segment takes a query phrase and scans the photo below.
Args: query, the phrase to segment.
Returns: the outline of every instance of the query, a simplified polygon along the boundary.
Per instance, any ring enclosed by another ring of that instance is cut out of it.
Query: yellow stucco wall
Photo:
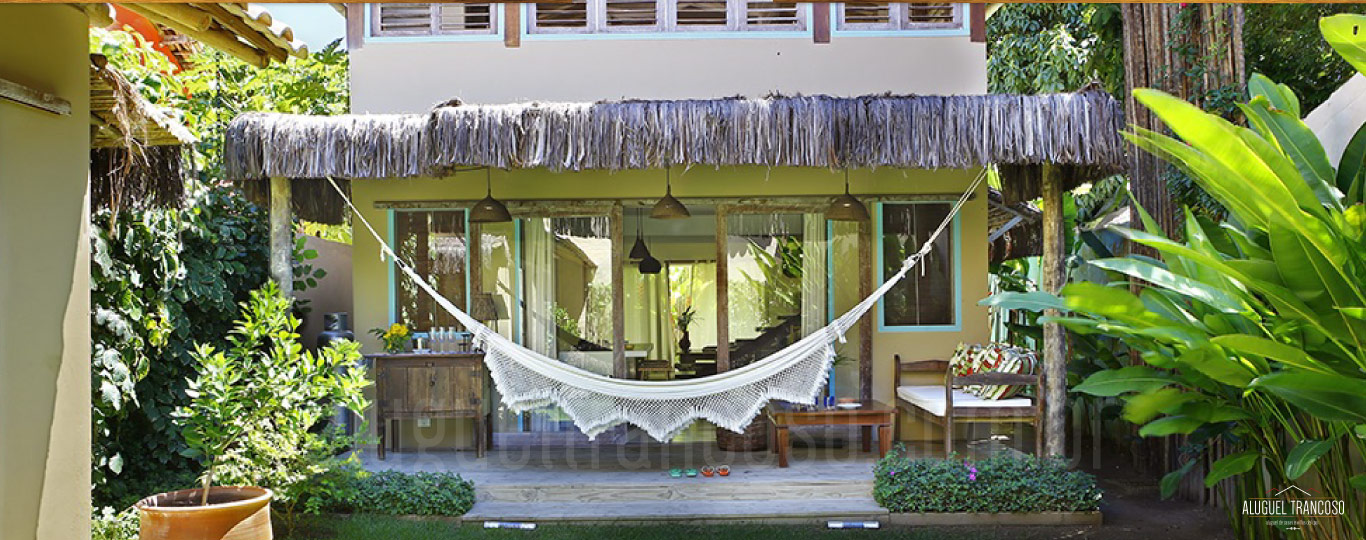
[[[873,348],[874,366],[874,398],[889,403],[893,401],[893,354],[901,354],[905,360],[947,358],[960,342],[981,342],[988,339],[987,310],[976,303],[987,295],[986,200],[984,186],[961,214],[962,330],[955,332],[875,332]],[[843,174],[816,168],[696,167],[681,174],[675,170],[673,192],[678,198],[701,197],[829,195],[842,189]],[[543,169],[493,172],[493,193],[501,199],[648,199],[660,196],[664,184],[662,171],[552,173]],[[365,218],[387,238],[387,210],[375,208],[376,201],[431,200],[474,200],[484,197],[483,172],[440,179],[358,180],[352,183],[352,196]],[[356,327],[367,351],[380,351],[378,341],[363,331],[389,324],[388,266],[375,256],[379,247],[357,222],[353,278]],[[969,185],[979,170],[926,171],[887,169],[850,171],[851,192],[883,194],[945,194],[953,198]],[[431,428],[418,430],[405,427],[404,445],[443,445],[452,438],[466,442],[467,422],[452,424],[434,421]],[[937,430],[916,421],[908,421],[903,427],[904,438],[936,437]],[[837,286],[837,309],[845,309],[858,300],[856,287]],[[842,395],[854,395],[848,381],[856,381],[857,366],[842,366]],[[851,345],[857,345],[857,332],[851,332]],[[857,346],[847,349],[856,357]]]
[[[678,99],[740,96],[759,97],[772,93],[849,96],[871,94],[954,94],[986,92],[986,44],[971,42],[968,36],[916,36],[878,37],[835,35],[828,44],[815,44],[810,37],[776,38],[738,37],[680,38],[676,34],[664,38],[645,36],[573,39],[548,41],[525,38],[518,48],[506,48],[502,42],[369,42],[351,53],[352,112],[360,113],[424,112],[437,103],[458,97],[466,103],[495,104],[538,100],[579,102],[609,99]]]
[[[0,5],[0,78],[54,94],[71,102],[72,115],[60,116],[0,100],[0,539],[76,539],[89,537],[90,495],[89,307],[88,178],[89,143],[87,21],[84,13],[65,5],[10,5]]]

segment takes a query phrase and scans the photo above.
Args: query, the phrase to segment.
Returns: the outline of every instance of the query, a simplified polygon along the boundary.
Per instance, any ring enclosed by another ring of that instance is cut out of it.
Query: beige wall
[[[311,349],[316,342],[318,334],[324,330],[323,315],[332,312],[353,312],[351,280],[352,264],[352,249],[350,245],[334,242],[311,236],[305,236],[305,248],[318,251],[318,258],[308,261],[316,269],[323,269],[327,275],[319,281],[317,287],[295,294],[296,297],[309,300],[310,313],[306,316],[301,333],[302,344]],[[356,331],[354,316],[351,329]]]
[[[961,215],[962,295],[962,332],[934,332],[876,333],[874,339],[874,398],[890,403],[894,397],[892,354],[901,354],[905,360],[947,358],[960,342],[981,342],[988,339],[987,310],[976,303],[987,295],[987,275],[985,186]],[[843,174],[815,168],[698,167],[674,176],[673,193],[680,198],[697,197],[829,195],[842,188]],[[658,198],[663,184],[662,171],[552,173],[544,170],[493,171],[493,194],[508,199],[571,199]],[[352,193],[357,206],[383,237],[388,235],[386,210],[375,208],[376,201],[425,200],[475,200],[485,196],[482,172],[443,179],[353,180]],[[950,170],[934,171],[888,169],[850,171],[851,188],[854,193],[899,194],[941,193],[954,197],[969,185],[977,171]],[[389,324],[388,267],[375,256],[355,257],[353,281],[357,333],[368,352],[381,350],[377,341],[363,331]],[[436,444],[457,433],[463,439],[468,427],[435,422],[431,429],[409,431],[404,444]],[[380,248],[359,222],[353,246],[357,253],[373,254]],[[837,289],[837,309],[846,309],[858,300],[856,287]],[[854,394],[845,384],[856,379],[856,367],[842,368],[842,395]],[[917,424],[902,430],[905,437],[934,436]],[[851,333],[850,355],[857,356],[856,333]]]
[[[0,100],[0,539],[76,539],[89,537],[90,447],[88,172],[89,142],[87,20],[82,12],[65,5],[0,5],[0,78],[54,94],[72,103],[72,114],[60,116]]]
[[[829,44],[814,44],[810,38],[598,39],[551,41],[523,40],[520,48],[507,48],[500,42],[369,42],[351,53],[352,111],[358,113],[427,112],[434,104],[458,97],[467,103],[492,104],[538,100],[579,102],[612,99],[668,99],[742,96],[759,97],[772,93],[849,96],[869,94],[973,94],[986,92],[985,46],[966,37],[860,37],[834,36]]]

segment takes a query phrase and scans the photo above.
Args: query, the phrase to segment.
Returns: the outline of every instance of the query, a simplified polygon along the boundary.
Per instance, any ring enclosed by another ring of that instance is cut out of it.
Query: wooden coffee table
[[[877,401],[862,401],[859,407],[850,409],[834,408],[817,408],[792,404],[785,402],[775,401],[769,404],[767,412],[774,425],[776,433],[776,443],[773,450],[778,453],[780,469],[788,467],[788,458],[790,446],[789,431],[790,426],[825,425],[861,425],[862,452],[870,452],[873,429],[876,428],[879,445],[879,456],[885,456],[891,447],[893,427],[895,423],[896,408]]]

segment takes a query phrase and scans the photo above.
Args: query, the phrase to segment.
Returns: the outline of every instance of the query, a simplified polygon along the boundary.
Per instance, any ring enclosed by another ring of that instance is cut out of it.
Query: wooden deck
[[[860,452],[856,437],[838,448],[793,447],[789,468],[778,468],[777,455],[770,452],[733,453],[719,450],[714,443],[694,443],[580,447],[535,446],[491,449],[483,459],[476,459],[473,452],[449,451],[415,451],[391,453],[381,462],[371,450],[361,456],[367,470],[455,472],[475,483],[478,501],[465,518],[471,520],[586,522],[726,522],[813,523],[833,519],[884,519],[888,513],[872,500],[872,469],[877,455]],[[730,477],[670,478],[669,469],[724,465],[732,468]],[[1016,451],[992,442],[968,446],[968,454],[978,457]],[[943,448],[935,442],[909,446],[914,454],[941,457]]]

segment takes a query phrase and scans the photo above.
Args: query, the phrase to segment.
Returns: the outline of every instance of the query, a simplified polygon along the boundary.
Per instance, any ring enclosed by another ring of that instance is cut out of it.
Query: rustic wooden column
[[[291,204],[291,187],[289,178],[274,177],[270,178],[270,208],[269,213],[270,233],[270,277],[278,284],[281,291],[285,296],[291,296],[293,291],[292,287],[293,275],[292,268],[293,234]]]
[[[716,266],[717,278],[716,285],[717,337],[716,360],[718,372],[728,371],[730,366],[729,357],[730,343],[728,331],[729,318],[728,311],[728,230],[727,220],[728,206],[719,203],[716,207]]]
[[[613,348],[613,377],[626,378],[630,375],[625,356],[624,290],[624,266],[625,262],[623,221],[624,215],[622,204],[618,201],[611,208],[610,220],[611,252]]]
[[[1043,372],[1046,379],[1046,390],[1044,394],[1045,414],[1043,435],[1045,439],[1045,455],[1050,456],[1065,456],[1065,413],[1067,405],[1066,386],[1066,333],[1059,323],[1045,323],[1043,327]],[[1045,163],[1042,167],[1043,245],[1041,272],[1044,290],[1056,295],[1065,282],[1064,243],[1063,188],[1060,168]],[[1056,316],[1060,314],[1055,308],[1044,311],[1045,316]]]
[[[873,396],[873,318],[877,310],[871,309],[861,317],[858,324],[860,344],[859,351],[859,395],[861,400],[870,401]],[[873,262],[872,251],[874,239],[872,233],[872,225],[870,221],[861,221],[858,226],[859,274],[859,298],[866,298],[873,293]]]

